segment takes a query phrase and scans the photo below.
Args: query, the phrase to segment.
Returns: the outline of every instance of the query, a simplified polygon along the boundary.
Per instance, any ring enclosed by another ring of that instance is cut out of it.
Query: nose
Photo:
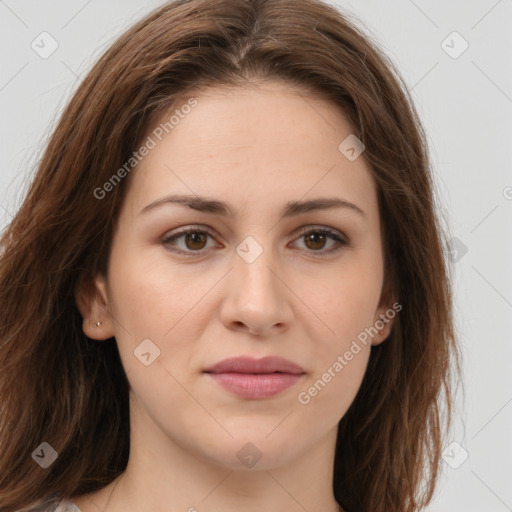
[[[289,301],[293,295],[286,283],[286,277],[271,250],[264,250],[254,261],[249,262],[235,253],[233,259],[233,269],[229,273],[225,285],[225,293],[221,308],[220,317],[225,326],[232,330],[237,330],[264,337],[272,336],[289,328],[293,316],[293,312]]]

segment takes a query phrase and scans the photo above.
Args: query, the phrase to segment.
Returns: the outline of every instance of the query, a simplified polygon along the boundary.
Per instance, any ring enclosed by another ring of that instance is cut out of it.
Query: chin
[[[254,471],[275,469],[293,461],[300,453],[300,447],[294,437],[283,428],[282,432],[273,431],[279,422],[275,423],[271,429],[267,429],[263,432],[257,429],[230,430],[232,438],[226,434],[222,439],[209,439],[208,444],[201,447],[196,445],[195,450],[198,456],[207,460],[213,464],[233,471],[238,470],[249,470]],[[300,439],[304,444],[304,437]]]

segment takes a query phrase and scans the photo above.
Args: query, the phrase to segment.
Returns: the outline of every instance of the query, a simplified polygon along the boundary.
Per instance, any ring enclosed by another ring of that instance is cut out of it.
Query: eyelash
[[[323,256],[329,254],[333,254],[338,252],[345,247],[349,246],[349,242],[345,239],[341,237],[338,233],[327,228],[321,227],[323,228],[303,228],[297,238],[301,238],[312,233],[326,235],[338,243],[338,247],[331,249],[315,251],[313,250],[306,250],[314,256]],[[167,245],[171,242],[185,235],[193,233],[201,233],[206,234],[213,238],[214,237],[210,230],[197,226],[199,227],[188,227],[169,236],[161,240],[162,244]],[[208,250],[206,249],[195,251],[190,250],[184,251],[180,249],[173,248],[168,250],[179,254],[183,254],[188,256],[195,255],[201,255]]]

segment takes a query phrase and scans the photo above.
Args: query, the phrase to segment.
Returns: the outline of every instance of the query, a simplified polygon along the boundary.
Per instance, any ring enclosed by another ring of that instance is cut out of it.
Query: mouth
[[[284,358],[270,356],[260,359],[245,357],[232,358],[223,360],[212,367],[204,371],[210,378],[225,390],[240,397],[248,399],[263,399],[275,396],[298,383],[305,376],[305,371],[298,365]]]

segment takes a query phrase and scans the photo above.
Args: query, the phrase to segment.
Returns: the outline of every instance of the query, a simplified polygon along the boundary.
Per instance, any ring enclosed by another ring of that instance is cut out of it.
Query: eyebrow
[[[232,208],[225,202],[209,198],[201,197],[194,195],[169,195],[153,202],[142,209],[139,215],[168,204],[177,204],[201,212],[214,214],[222,216],[235,216]],[[366,219],[367,217],[366,213],[356,205],[343,199],[337,198],[319,198],[315,199],[302,201],[291,201],[285,204],[281,214],[281,219],[287,218],[299,215],[307,212],[337,208],[345,208],[356,212]]]

